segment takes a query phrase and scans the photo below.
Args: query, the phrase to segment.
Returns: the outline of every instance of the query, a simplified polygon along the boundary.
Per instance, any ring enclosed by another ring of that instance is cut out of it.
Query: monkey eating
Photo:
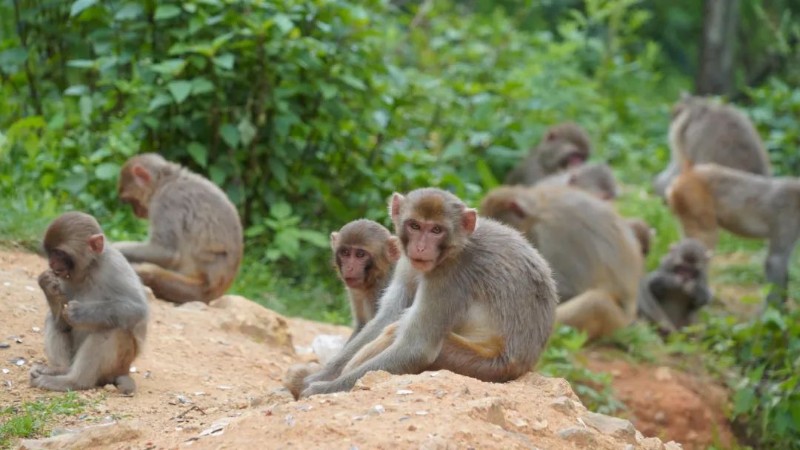
[[[664,198],[666,188],[680,172],[683,162],[687,160],[697,164],[704,163],[714,163],[754,174],[770,175],[771,171],[768,155],[755,127],[746,115],[732,106],[716,104],[708,99],[684,94],[673,108],[671,122],[669,128],[669,142],[671,157],[668,167],[657,176],[654,182],[654,188],[657,195]]]
[[[485,381],[502,382],[514,379],[529,371],[537,360],[551,333],[557,295],[548,264],[518,232],[495,221],[481,217],[453,194],[436,188],[426,188],[392,196],[389,207],[396,234],[400,239],[402,252],[389,285],[381,298],[377,315],[320,371],[305,378],[301,397],[347,390],[368,371],[384,370],[394,374],[418,373],[428,370],[448,370]]]
[[[122,166],[118,186],[119,199],[132,206],[136,216],[150,221],[149,242],[121,242],[114,245],[134,266],[143,283],[152,289],[156,297],[176,303],[195,301],[208,302],[221,296],[234,281],[243,254],[243,234],[238,212],[221,189],[208,180],[156,154],[146,153],[131,158]]]
[[[35,365],[30,372],[30,384],[35,387],[57,391],[88,389],[112,383],[124,394],[132,394],[136,388],[134,380],[129,375],[130,365],[142,349],[146,335],[148,306],[143,286],[130,265],[118,251],[107,245],[102,230],[93,216],[77,212],[68,212],[55,219],[46,230],[43,245],[50,268],[39,275],[38,282],[45,295],[49,308],[45,325],[45,349],[48,365]]]
[[[687,238],[672,246],[667,254],[661,259],[659,267],[642,280],[638,299],[638,315],[657,325],[665,333],[673,332],[695,322],[698,310],[710,302],[712,295],[708,286],[707,275],[708,265],[711,254],[699,240]]]
[[[616,212],[611,205],[582,190],[555,186],[501,186],[489,192],[483,200],[480,209],[481,213],[505,223],[521,231],[548,262],[552,268],[560,301],[556,313],[556,322],[565,324],[586,332],[590,338],[605,336],[631,323],[635,319],[637,289],[643,266],[641,250],[628,224]]]
[[[550,127],[546,132],[542,140],[506,177],[505,184],[512,185],[518,184],[525,185],[531,185],[535,184],[545,177],[581,165],[586,162],[592,151],[591,142],[588,135],[583,128],[573,122],[567,122]]]
[[[348,340],[351,340],[376,313],[380,296],[390,281],[394,265],[400,257],[399,241],[386,228],[376,222],[365,219],[360,219],[347,224],[337,232],[331,232],[330,242],[333,253],[333,263],[338,275],[345,285],[348,293],[353,319],[353,332]]]
[[[775,178],[758,175],[710,163],[693,166],[687,160],[681,173],[669,186],[666,193],[668,205],[680,221],[684,236],[698,239],[710,250],[715,249],[720,227],[742,237],[768,239],[768,253],[765,264],[766,279],[773,286],[767,298],[771,304],[785,301],[789,278],[789,265],[794,248],[800,235],[800,180],[793,178]]]

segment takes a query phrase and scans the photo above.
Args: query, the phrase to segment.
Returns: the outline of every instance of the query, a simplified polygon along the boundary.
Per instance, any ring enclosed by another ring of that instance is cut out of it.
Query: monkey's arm
[[[712,297],[712,293],[704,276],[702,277],[695,281],[691,291],[688,293],[693,300],[692,304],[695,309],[698,309],[710,303]]]
[[[657,300],[656,293],[658,289],[654,289],[654,286],[658,286],[661,277],[659,273],[655,272],[647,276],[641,283],[637,303],[639,314],[657,325],[665,331],[670,332],[676,331],[676,328],[662,308]],[[663,296],[665,290],[662,285],[661,294]]]
[[[58,278],[52,270],[48,269],[41,273],[38,278],[38,282],[47,300],[51,313],[51,319],[53,327],[59,331],[69,331],[71,327],[62,316],[62,311],[68,300],[61,289]]]
[[[357,380],[369,371],[384,370],[393,374],[419,373],[431,366],[438,356],[445,338],[458,318],[452,313],[459,309],[450,305],[458,303],[460,299],[449,298],[443,293],[434,294],[429,292],[430,297],[427,302],[417,297],[411,307],[403,315],[396,329],[389,327],[386,339],[391,341],[382,352],[330,382],[319,382],[311,384],[300,396],[305,397],[316,394],[337,392],[351,389]]]
[[[376,317],[369,321],[358,333],[351,337],[340,352],[332,359],[326,365],[322,370],[313,374],[306,378],[305,383],[307,385],[314,382],[332,379],[340,375],[341,371],[355,354],[363,347],[378,337],[387,326],[397,321],[413,299],[415,289],[403,280],[396,277],[379,300],[380,305]]]
[[[121,252],[130,263],[152,263],[167,268],[173,267],[179,258],[179,254],[176,250],[163,247],[159,245],[148,242],[117,242],[112,244],[113,247]]]
[[[133,299],[115,300],[105,299],[99,300],[70,301],[66,306],[62,315],[66,321],[75,328],[81,329],[98,330],[118,328],[131,329],[142,320],[146,318],[147,313],[146,304],[141,304]]]

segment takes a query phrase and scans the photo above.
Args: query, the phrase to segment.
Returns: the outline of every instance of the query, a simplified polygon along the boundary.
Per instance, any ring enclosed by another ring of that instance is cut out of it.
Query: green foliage
[[[47,432],[49,423],[59,416],[77,415],[83,412],[86,402],[78,397],[75,392],[70,392],[61,396],[0,408],[0,448],[11,448],[12,441],[19,438],[28,438],[42,436]]]
[[[800,130],[797,125],[797,119],[800,115],[800,88],[796,85],[791,85],[773,78],[767,85],[752,90],[748,93],[754,106],[750,109],[750,114],[757,125],[768,149],[776,174],[791,176],[800,176]]]
[[[708,315],[705,321],[706,327],[694,336],[701,341],[707,354],[714,356],[711,364],[719,369],[728,368],[730,386],[734,391],[731,416],[743,425],[748,436],[756,439],[765,448],[800,449],[800,373],[797,369],[800,364],[800,310],[784,313],[769,307],[764,313],[747,323],[738,323],[734,317],[721,315],[715,316]]]
[[[586,365],[580,351],[587,342],[587,335],[570,327],[562,325],[556,328],[551,336],[547,347],[540,358],[537,368],[544,375],[564,378],[569,381],[573,389],[583,402],[590,410],[607,414],[612,414],[625,406],[614,397],[611,385],[611,375],[606,373],[596,373],[590,370]]]

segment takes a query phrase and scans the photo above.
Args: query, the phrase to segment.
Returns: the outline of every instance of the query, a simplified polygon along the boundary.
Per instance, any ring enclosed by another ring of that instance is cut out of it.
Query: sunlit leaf
[[[118,164],[112,163],[103,163],[96,166],[95,171],[95,177],[101,180],[108,180],[115,179],[119,173],[120,167]]]
[[[213,60],[215,65],[224,69],[229,70],[233,69],[235,59],[234,54],[227,53],[216,57]]]
[[[168,83],[167,87],[170,92],[174,98],[177,104],[181,104],[190,94],[192,90],[192,83],[188,81],[183,80],[179,80]]]
[[[207,147],[197,142],[190,142],[187,147],[187,151],[194,161],[203,168],[207,167],[207,160],[208,154]]]
[[[233,148],[237,147],[240,141],[239,130],[233,125],[228,123],[220,126],[220,134],[223,140],[229,147]]]
[[[175,5],[166,4],[164,5],[159,5],[156,9],[154,16],[154,20],[165,20],[173,18],[177,16],[182,12],[181,8]]]
[[[74,17],[78,15],[83,11],[97,3],[97,0],[77,0],[71,5],[70,12],[70,17]]]

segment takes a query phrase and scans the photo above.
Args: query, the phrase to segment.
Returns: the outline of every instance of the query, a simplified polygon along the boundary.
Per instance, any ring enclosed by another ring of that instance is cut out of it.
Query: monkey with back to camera
[[[772,285],[768,298],[769,303],[779,303],[785,300],[789,277],[789,265],[794,248],[800,236],[800,179],[787,177],[776,178],[749,173],[714,164],[701,164],[694,166],[686,160],[682,172],[667,188],[667,201],[672,211],[679,218],[684,236],[698,239],[710,250],[715,249],[720,227],[742,237],[768,239],[768,253],[765,263],[766,280]]]
[[[80,390],[112,383],[124,394],[132,394],[137,386],[129,374],[130,365],[142,349],[146,335],[148,307],[144,289],[131,266],[119,252],[107,244],[100,226],[91,215],[71,211],[60,216],[49,225],[42,245],[48,258],[49,269],[40,274],[38,280],[49,306],[45,327],[45,351],[49,365],[35,365],[30,372],[30,382],[32,386],[55,391]]]
[[[243,234],[238,212],[222,190],[207,179],[163,158],[158,154],[147,153],[131,157],[121,169],[118,187],[119,198],[132,206],[136,216],[150,221],[149,241],[145,242],[121,242],[114,245],[134,266],[143,283],[152,289],[156,297],[176,303],[195,301],[208,302],[221,296],[233,282],[239,267],[243,250]]]
[[[395,193],[390,202],[390,214],[402,246],[402,253],[389,286],[381,298],[377,315],[320,371],[306,378],[301,396],[347,390],[368,371],[384,370],[394,374],[417,373],[427,370],[447,370],[486,381],[501,382],[514,379],[529,371],[537,360],[551,332],[556,299],[555,287],[548,265],[519,233],[490,219],[478,218],[476,210],[469,208],[453,194],[436,188],[425,188],[412,191],[405,196]]]
[[[586,332],[591,339],[606,336],[630,323],[635,319],[638,284],[643,270],[643,261],[639,245],[625,220],[619,216],[610,204],[582,190],[555,186],[501,186],[488,193],[481,203],[480,212],[522,231],[552,267],[560,301],[556,313],[556,322],[566,324]]]
[[[655,324],[665,333],[673,332],[695,322],[698,310],[710,302],[712,295],[708,286],[707,273],[709,260],[711,253],[699,240],[687,238],[671,246],[669,252],[661,259],[659,267],[644,278],[641,283],[638,300],[638,311],[640,316]]]
[[[747,172],[767,176],[771,174],[769,159],[763,144],[753,124],[745,114],[731,105],[716,104],[709,99],[684,94],[673,108],[669,131],[669,142],[671,157],[668,167],[656,176],[654,184],[656,194],[664,198],[666,188],[680,172],[683,162],[688,160],[694,163],[714,163]]]
[[[588,135],[583,128],[573,122],[567,122],[550,127],[546,132],[538,146],[532,149],[529,153],[506,177],[505,184],[513,185],[517,184],[532,185],[540,181],[547,176],[558,173],[585,163],[592,152],[591,142]]]

